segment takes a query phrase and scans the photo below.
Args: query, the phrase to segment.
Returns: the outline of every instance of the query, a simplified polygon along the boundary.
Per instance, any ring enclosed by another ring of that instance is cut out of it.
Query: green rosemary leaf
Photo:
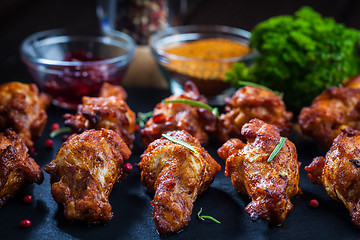
[[[139,112],[137,114],[137,122],[141,128],[144,128],[145,126],[145,122],[153,115],[153,111],[150,111],[145,113]]]
[[[214,108],[210,106],[209,105],[199,101],[188,99],[175,99],[173,100],[164,100],[161,102],[168,103],[181,103],[196,107],[203,108],[204,108],[211,111],[214,116],[218,118],[219,117],[219,113],[218,108]]]
[[[272,152],[267,161],[267,162],[271,162],[276,155],[277,155],[283,146],[285,142],[286,138],[282,137],[281,137],[278,144],[277,145]]]
[[[172,142],[179,144],[187,148],[191,151],[195,153],[197,153],[196,149],[192,146],[182,141],[170,136],[171,135],[165,134],[163,134],[161,135]]]
[[[221,224],[221,222],[214,218],[215,217],[204,215],[200,215],[202,211],[202,208],[200,208],[199,212],[197,214],[198,218],[202,220],[208,219],[214,221],[216,223]]]
[[[246,85],[255,87],[262,88],[271,92],[277,95],[281,98],[283,98],[283,93],[278,91],[273,90],[263,85],[252,82],[244,81],[238,81],[237,83],[240,85],[246,86]]]
[[[60,128],[56,130],[50,132],[49,136],[51,137],[49,138],[54,138],[54,137],[59,135],[61,134],[70,133],[71,131],[71,129],[67,127],[62,127],[64,128]]]

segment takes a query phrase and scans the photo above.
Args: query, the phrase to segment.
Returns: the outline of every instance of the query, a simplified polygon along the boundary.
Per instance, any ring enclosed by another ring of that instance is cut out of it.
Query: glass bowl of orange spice
[[[205,95],[211,105],[224,105],[226,96],[231,96],[235,91],[229,83],[225,82],[225,73],[232,69],[234,63],[239,62],[243,62],[248,65],[252,63],[256,53],[249,48],[249,41],[251,33],[241,29],[224,26],[210,25],[190,25],[167,28],[160,31],[152,36],[150,44],[152,53],[156,60],[164,76],[169,83],[172,94],[181,94],[186,81],[191,80],[198,88],[201,94]]]

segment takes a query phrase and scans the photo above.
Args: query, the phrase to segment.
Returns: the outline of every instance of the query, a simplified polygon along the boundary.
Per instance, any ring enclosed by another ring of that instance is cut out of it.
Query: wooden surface
[[[24,38],[33,33],[43,30],[58,28],[67,28],[72,29],[81,33],[96,32],[99,30],[99,26],[96,15],[96,0],[52,0],[48,1],[44,0],[2,0],[0,6],[0,64],[1,82],[14,81],[29,82],[33,81],[19,55],[19,47]],[[325,16],[334,17],[337,21],[345,23],[348,26],[360,29],[360,1],[356,0],[305,0],[299,1],[277,0],[272,1],[262,0],[254,0],[250,1],[240,0],[204,0],[185,18],[185,24],[213,24],[226,25],[251,30],[256,24],[273,16],[284,14],[291,14],[303,5],[311,6]],[[167,86],[163,79],[159,78],[158,72],[148,74],[144,74],[148,77],[138,80],[140,78],[127,78],[123,83],[128,86],[140,86],[165,87]],[[149,60],[149,54],[143,56]],[[145,61],[141,57],[138,62]],[[130,70],[135,71],[134,66]],[[146,73],[148,70],[142,71]]]

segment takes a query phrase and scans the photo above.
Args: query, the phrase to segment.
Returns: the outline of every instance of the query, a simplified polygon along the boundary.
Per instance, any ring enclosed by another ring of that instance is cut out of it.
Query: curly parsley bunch
[[[227,81],[231,82],[234,86],[239,87],[241,81],[249,81],[258,83],[266,86],[272,89],[284,92],[284,100],[289,108],[297,112],[303,106],[310,105],[311,101],[319,94],[330,86],[337,86],[346,78],[354,75],[360,72],[360,64],[358,50],[360,39],[360,32],[356,30],[347,28],[344,25],[336,23],[333,18],[324,18],[318,13],[308,7],[303,7],[292,16],[279,16],[271,18],[259,24],[253,29],[249,47],[257,49],[259,56],[254,60],[254,64],[249,67],[242,63],[236,63],[232,71],[227,73]]]

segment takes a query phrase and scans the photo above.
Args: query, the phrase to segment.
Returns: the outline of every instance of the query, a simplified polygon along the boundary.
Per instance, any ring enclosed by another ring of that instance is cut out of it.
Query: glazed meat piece
[[[315,184],[319,184],[323,185],[325,189],[332,199],[333,199],[343,202],[349,211],[352,218],[352,222],[358,227],[360,228],[360,150],[360,133],[358,130],[354,130],[350,128],[344,128],[341,132],[335,139],[330,149],[327,153],[325,157],[316,157],[311,164],[305,168],[312,183]]]
[[[99,97],[109,97],[113,96],[118,97],[124,100],[124,102],[127,98],[127,94],[124,88],[118,85],[113,85],[109,83],[105,82],[102,86],[99,93]]]
[[[340,134],[341,130],[346,127],[350,127],[356,129],[360,129],[360,82],[360,75],[349,80],[344,87],[331,87],[315,98],[310,107],[303,108],[298,118],[301,129],[303,134],[312,138],[318,142],[321,147],[328,149],[331,145],[336,136]]]
[[[217,128],[217,137],[222,144],[231,138],[244,138],[241,135],[241,130],[244,124],[255,118],[262,120],[267,123],[277,126],[283,136],[287,136],[290,134],[292,126],[291,121],[292,113],[286,111],[285,105],[281,98],[275,94],[265,89],[251,86],[246,86],[239,89],[231,98],[227,98],[226,101],[225,113],[220,115],[220,119]]]
[[[144,129],[141,130],[141,139],[144,146],[148,146],[153,141],[161,137],[162,134],[169,131],[182,130],[186,131],[198,139],[202,145],[207,145],[209,138],[208,133],[216,131],[216,117],[210,112],[212,111],[206,109],[192,106],[182,103],[162,103],[157,104],[153,111],[153,115],[147,122]],[[188,99],[202,102],[207,104],[207,101],[205,97],[199,94],[198,90],[192,82],[188,81],[185,85],[184,93],[180,95],[173,95],[165,99],[166,100]]]
[[[243,194],[248,195],[252,200],[244,210],[250,215],[251,220],[263,219],[267,224],[278,224],[284,221],[288,212],[292,210],[293,206],[289,199],[301,193],[299,186],[299,170],[300,164],[297,160],[297,154],[296,149],[293,143],[286,139],[283,146],[278,154],[268,163],[268,159],[280,140],[280,131],[273,125],[267,124],[258,119],[254,119],[243,126],[241,134],[247,138],[247,145],[238,139],[231,139],[224,144],[218,151],[220,157],[226,161],[225,175],[231,178],[231,181],[235,188]]]
[[[45,110],[50,103],[50,99],[47,95],[39,94],[38,89],[35,84],[26,84],[18,82],[8,82],[0,85],[0,130],[4,131],[6,128],[11,128],[18,133],[28,147],[32,147],[34,145],[34,141],[40,137],[46,124],[47,118]]]
[[[141,172],[141,181],[151,192],[155,192],[154,198],[152,202],[153,210],[153,218],[157,229],[160,234],[167,234],[175,232],[185,228],[190,220],[193,204],[199,194],[205,191],[213,181],[216,173],[220,171],[220,166],[207,152],[200,144],[198,140],[185,131],[174,131],[167,134],[190,145],[197,151],[193,152],[180,144],[174,143],[163,137],[151,143],[141,156],[141,161],[139,165]]]
[[[21,189],[29,184],[33,183],[42,184],[44,176],[38,164],[29,156],[27,147],[22,139],[14,131],[7,129],[4,133],[0,133],[0,208],[13,196],[21,190]]]
[[[50,174],[51,192],[56,202],[64,206],[64,215],[69,221],[79,220],[94,224],[108,222],[112,217],[111,206],[108,199],[114,185],[120,178],[123,173],[121,167],[122,163],[129,158],[131,152],[127,146],[122,140],[118,134],[111,130],[103,129],[99,130],[88,130],[79,135],[73,134],[62,146],[58,152],[56,158],[43,169]]]
[[[71,128],[73,132],[78,133],[91,129],[98,129],[104,128],[112,130],[119,134],[121,137],[129,147],[131,150],[133,147],[134,135],[136,124],[136,119],[135,114],[128,106],[125,101],[118,97],[83,97],[81,106],[79,105],[76,115],[68,114],[64,114],[65,125]]]

